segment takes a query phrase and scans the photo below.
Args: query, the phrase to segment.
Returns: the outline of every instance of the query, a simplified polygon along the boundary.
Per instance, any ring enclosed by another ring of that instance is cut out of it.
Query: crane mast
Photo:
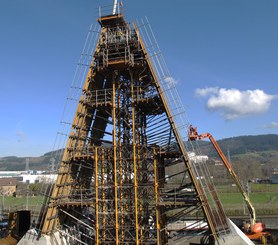
[[[117,0],[114,0],[113,8],[112,15],[115,15],[116,13],[117,4]]]

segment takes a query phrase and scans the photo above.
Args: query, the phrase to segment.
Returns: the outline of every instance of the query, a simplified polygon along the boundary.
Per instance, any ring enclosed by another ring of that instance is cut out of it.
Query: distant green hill
[[[272,134],[267,135],[247,136],[242,136],[223,139],[218,141],[219,144],[223,152],[226,154],[229,149],[232,162],[239,166],[241,166],[245,163],[246,166],[250,164],[257,164],[262,165],[266,164],[268,168],[273,167],[278,167],[278,135]],[[13,171],[11,170],[18,171],[25,170],[26,162],[26,157],[7,156],[0,158],[0,171],[8,170]],[[49,152],[39,157],[29,157],[29,168],[39,170],[47,170],[49,166],[51,156],[53,152]],[[207,155],[213,158],[217,156],[217,154],[213,148],[210,142],[204,141],[198,141],[202,154]]]
[[[249,153],[253,152],[274,151],[278,151],[278,135],[274,134],[270,134],[268,135],[246,136],[241,136],[223,139],[217,141],[219,145],[223,152],[227,153],[227,151],[229,151],[231,156],[232,155],[236,155]],[[213,147],[209,141],[199,141],[197,142],[199,145],[202,153],[204,154],[212,157],[217,155]]]
[[[0,158],[0,171],[20,171],[25,170],[26,164],[26,159],[28,158],[29,160],[29,169],[34,170],[46,170],[50,162],[50,156],[47,156],[43,155],[45,156],[36,157],[20,157],[12,156],[4,157]]]
[[[269,178],[274,168],[278,169],[278,135],[271,134],[267,135],[247,136],[234,137],[220,140],[217,141],[220,147],[224,154],[228,157],[228,151],[229,153],[231,162],[235,171],[239,177],[242,181],[253,180],[257,178],[262,178],[266,179]],[[194,144],[198,144],[202,154],[209,156],[210,161],[220,160],[217,153],[209,141],[198,141]],[[210,167],[210,172],[213,174],[222,169],[222,173],[226,173],[224,169],[220,167],[215,167],[213,162]],[[217,176],[220,178],[222,176]]]

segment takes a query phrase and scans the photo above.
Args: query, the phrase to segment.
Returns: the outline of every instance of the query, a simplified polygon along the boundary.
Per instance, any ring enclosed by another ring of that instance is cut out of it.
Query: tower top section
[[[123,2],[119,2],[116,0],[114,0],[114,2],[113,6],[110,5],[110,6],[99,7],[99,16],[98,20],[99,24],[103,27],[111,27],[124,24],[125,23],[122,9],[123,7]],[[111,7],[112,7],[112,11],[111,12]]]

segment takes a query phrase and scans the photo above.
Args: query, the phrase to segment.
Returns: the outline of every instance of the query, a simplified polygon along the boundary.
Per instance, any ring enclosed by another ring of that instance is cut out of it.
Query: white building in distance
[[[15,178],[20,182],[32,184],[35,183],[43,183],[41,182],[47,183],[51,183],[55,182],[56,178],[57,178],[57,174],[48,174],[42,171],[38,171],[31,170],[27,171],[0,171],[0,178]]]

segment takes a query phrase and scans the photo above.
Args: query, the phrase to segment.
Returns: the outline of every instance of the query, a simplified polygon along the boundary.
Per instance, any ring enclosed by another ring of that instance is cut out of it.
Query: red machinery
[[[238,177],[234,171],[231,165],[221,149],[216,141],[210,133],[206,133],[199,135],[197,131],[197,128],[190,125],[188,135],[188,140],[191,141],[201,140],[207,138],[208,138],[217,152],[231,176],[243,197],[247,206],[248,210],[250,214],[250,224],[248,224],[244,227],[244,231],[245,233],[250,239],[255,240],[263,240],[270,236],[271,236],[269,232],[263,232],[265,228],[265,224],[260,222],[256,222],[256,213],[254,207],[251,202],[248,195],[247,194],[242,186]]]

